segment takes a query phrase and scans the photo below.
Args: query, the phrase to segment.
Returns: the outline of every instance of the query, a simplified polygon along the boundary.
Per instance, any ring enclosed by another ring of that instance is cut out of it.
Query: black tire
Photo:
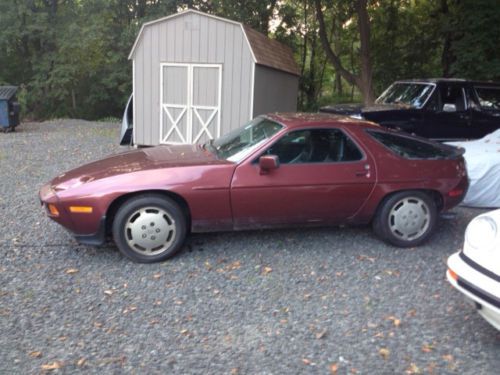
[[[142,194],[126,201],[118,210],[113,221],[112,230],[114,240],[121,253],[135,262],[144,263],[151,263],[163,261],[173,256],[181,249],[187,235],[187,224],[186,217],[177,203],[171,199],[158,194]]]
[[[435,228],[437,217],[437,210],[435,201],[428,194],[418,191],[403,191],[391,195],[385,198],[380,204],[373,221],[373,230],[383,240],[393,245],[400,247],[412,247],[420,245],[428,239],[432,234]]]

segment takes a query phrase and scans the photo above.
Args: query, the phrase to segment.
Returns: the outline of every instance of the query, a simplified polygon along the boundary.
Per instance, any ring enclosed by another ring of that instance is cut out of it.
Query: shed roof
[[[299,69],[294,59],[292,50],[287,46],[260,33],[242,23],[190,9],[185,11],[165,17],[149,22],[143,24],[141,28],[129,55],[129,59],[132,59],[136,48],[143,33],[145,27],[168,20],[172,18],[190,13],[194,13],[203,16],[209,17],[240,26],[250,48],[255,63],[295,75],[300,75]]]
[[[15,95],[17,91],[17,87],[13,86],[0,86],[0,100],[9,100]]]

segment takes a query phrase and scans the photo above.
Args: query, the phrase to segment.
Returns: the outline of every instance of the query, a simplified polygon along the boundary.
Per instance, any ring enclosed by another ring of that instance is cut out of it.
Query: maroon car
[[[122,254],[138,262],[161,261],[175,254],[181,247],[188,232],[224,231],[301,225],[373,224],[375,233],[391,244],[405,247],[419,245],[431,235],[439,212],[453,207],[461,201],[468,186],[462,150],[408,135],[384,129],[372,123],[327,114],[273,114],[258,117],[239,129],[203,145],[167,145],[124,152],[80,167],[60,175],[41,188],[40,197],[50,218],[72,231],[79,243],[101,245],[111,233]]]

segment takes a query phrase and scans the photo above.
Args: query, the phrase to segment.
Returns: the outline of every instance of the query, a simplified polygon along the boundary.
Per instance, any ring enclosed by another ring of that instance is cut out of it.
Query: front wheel
[[[435,227],[437,215],[437,209],[434,200],[428,195],[422,192],[416,191],[404,191],[392,195],[386,198],[381,204],[377,212],[373,222],[373,228],[376,234],[388,243],[401,247],[407,247],[418,246],[429,238]]]
[[[172,199],[155,194],[145,194],[133,198],[125,202],[116,213],[112,229],[114,241],[122,254],[136,262],[145,263],[159,262],[171,257],[179,251],[185,239],[187,230],[186,218],[179,206]]]

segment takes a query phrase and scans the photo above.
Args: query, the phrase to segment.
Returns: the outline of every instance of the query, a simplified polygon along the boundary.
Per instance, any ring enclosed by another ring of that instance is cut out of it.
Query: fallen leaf
[[[316,339],[323,339],[321,338],[325,337],[326,333],[327,333],[327,329],[324,329],[323,331],[316,333]]]
[[[302,361],[305,365],[310,365],[311,363],[311,361],[309,359],[305,358],[303,358]]]
[[[452,355],[448,354],[447,355],[443,355],[442,358],[446,361],[450,362],[454,360],[454,357]]]
[[[111,290],[105,290],[104,293],[105,294],[109,296],[113,295],[113,291]]]
[[[389,316],[387,319],[387,320],[391,320],[393,323],[395,327],[399,327],[401,323],[400,319],[397,318],[393,316]]]
[[[338,364],[336,363],[332,363],[329,367],[329,369],[332,375],[333,374],[337,374],[338,368]]]
[[[380,350],[379,348],[379,353],[385,361],[386,360],[387,360],[390,354],[390,351],[386,348],[381,348]]]
[[[375,258],[364,255],[360,255],[356,258],[360,261],[368,260],[369,261],[373,263],[374,261],[375,263]]]
[[[86,360],[85,358],[82,358],[80,359],[76,362],[77,366],[81,367],[82,366],[85,364]]]
[[[421,374],[421,372],[419,368],[415,363],[411,363],[407,370],[404,372],[409,375],[417,374]]]
[[[159,279],[162,275],[161,273],[157,273],[153,275],[154,280],[155,279]]]
[[[42,352],[40,351],[33,351],[29,353],[29,356],[33,358],[38,358],[42,356]]]
[[[241,264],[240,261],[236,261],[234,262],[228,267],[232,270],[238,269],[241,268]]]
[[[267,266],[263,268],[262,273],[264,275],[266,275],[272,272],[272,268],[268,266]]]
[[[78,273],[79,271],[78,269],[74,268],[68,268],[70,269],[66,269],[65,272],[65,273],[69,275]]]
[[[422,351],[423,352],[428,353],[432,351],[433,350],[433,346],[429,344],[424,344],[421,349]]]
[[[54,362],[46,364],[44,364],[41,366],[42,370],[49,371],[50,371],[62,368],[63,364],[62,362],[58,361],[54,361]]]

